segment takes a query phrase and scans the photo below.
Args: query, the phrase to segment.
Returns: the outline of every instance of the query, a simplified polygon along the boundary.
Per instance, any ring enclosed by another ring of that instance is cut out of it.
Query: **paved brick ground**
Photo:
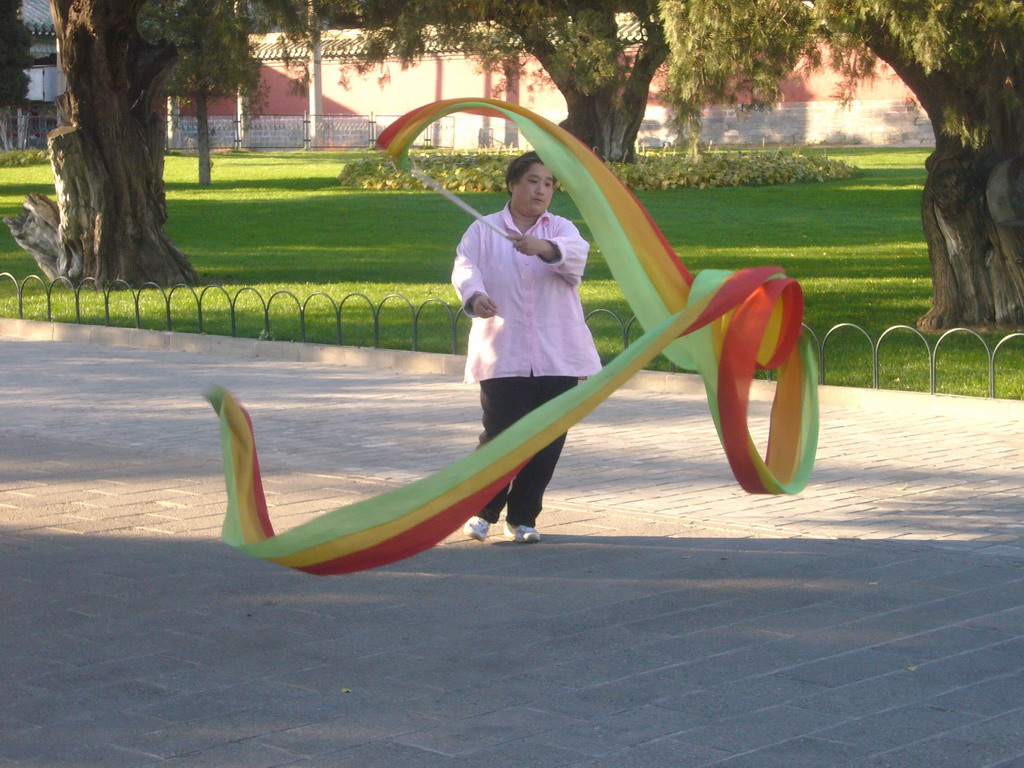
[[[274,520],[282,527],[439,469],[472,448],[478,431],[476,392],[451,376],[0,338],[0,766],[293,766],[674,768],[696,766],[903,768],[1024,766],[1024,439],[1021,422],[940,414],[925,395],[899,410],[824,408],[820,457],[812,486],[799,497],[754,498],[740,492],[729,474],[702,399],[632,390],[619,393],[573,431],[543,518],[544,543],[532,547],[453,540],[391,568],[320,580],[251,560],[218,543],[224,496],[215,418],[199,395],[213,381],[228,386],[253,412]],[[754,419],[763,421],[767,406],[754,404]]]

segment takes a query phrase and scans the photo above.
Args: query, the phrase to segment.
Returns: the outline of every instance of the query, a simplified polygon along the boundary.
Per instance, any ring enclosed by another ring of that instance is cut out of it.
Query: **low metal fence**
[[[0,109],[0,151],[35,149],[47,149],[47,133],[57,127],[58,123],[56,114],[32,114]]]
[[[208,117],[210,149],[225,150],[363,149],[373,146],[380,133],[396,119],[399,115],[339,115],[335,114],[315,115],[301,114],[269,115],[212,115]],[[165,146],[167,150],[195,152],[198,146],[198,124],[195,115],[176,115],[168,116]],[[441,119],[421,133],[413,143],[415,147],[453,148],[455,144],[455,117]]]
[[[409,326],[409,350],[420,351],[420,329],[425,309],[439,307],[447,325],[446,336],[451,354],[458,354],[460,323],[468,325],[468,319],[461,307],[455,308],[441,299],[431,298],[416,304],[401,294],[389,294],[376,303],[363,293],[352,292],[337,300],[325,292],[316,291],[301,299],[289,290],[276,290],[267,297],[252,285],[235,288],[233,294],[222,285],[191,286],[180,284],[167,289],[151,282],[136,289],[121,280],[104,286],[90,278],[76,285],[64,277],[48,283],[38,275],[30,275],[19,281],[13,274],[0,272],[0,301],[4,285],[13,288],[17,299],[17,318],[26,320],[25,313],[26,286],[37,286],[45,300],[45,320],[54,321],[55,289],[67,290],[73,298],[74,323],[84,324],[82,317],[82,295],[103,297],[103,325],[112,326],[118,319],[141,329],[143,317],[141,303],[146,295],[159,296],[162,303],[160,324],[165,331],[176,331],[172,304],[177,296],[185,296],[195,308],[195,324],[198,333],[206,333],[205,311],[212,294],[227,303],[231,337],[238,336],[240,314],[251,310],[239,307],[240,299],[254,300],[259,308],[262,325],[258,338],[274,338],[271,312],[276,303],[290,306],[298,323],[298,341],[308,342],[307,313],[312,302],[326,303],[333,316],[333,343],[345,346],[346,338],[343,314],[348,304],[353,303],[366,310],[372,319],[373,348],[381,347],[384,309],[396,305],[406,310]],[[929,394],[937,394],[937,367],[941,350],[953,336],[967,336],[977,342],[987,361],[988,397],[995,399],[999,357],[1012,341],[1020,339],[1024,349],[1024,333],[1015,332],[1004,335],[993,344],[972,328],[956,328],[946,331],[932,342],[917,329],[906,325],[891,326],[874,338],[862,327],[852,323],[839,323],[820,335],[804,323],[803,329],[813,341],[818,354],[820,384],[828,383],[830,347],[841,332],[848,331],[863,341],[865,350],[870,353],[872,388],[880,389],[880,353],[885,343],[899,333],[907,333],[919,342],[928,368]],[[636,316],[625,319],[611,309],[597,308],[585,314],[588,324],[600,319],[609,319],[620,335],[623,351],[631,342],[631,336],[640,330]],[[119,318],[110,306],[112,297],[130,296],[130,316]]]

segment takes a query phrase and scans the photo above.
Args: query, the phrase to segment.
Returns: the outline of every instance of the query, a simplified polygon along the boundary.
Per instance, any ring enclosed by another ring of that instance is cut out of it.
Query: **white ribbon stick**
[[[467,203],[446,189],[437,181],[413,167],[410,172],[424,184],[440,194],[503,237],[510,240],[512,239],[509,234],[498,227]]]

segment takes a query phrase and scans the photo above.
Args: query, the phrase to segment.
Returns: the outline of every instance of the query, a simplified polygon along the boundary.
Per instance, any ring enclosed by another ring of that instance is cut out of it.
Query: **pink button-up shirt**
[[[599,372],[601,365],[591,334],[586,325],[578,292],[590,247],[571,221],[545,211],[525,234],[552,242],[561,254],[557,261],[549,264],[537,256],[518,253],[509,241],[478,221],[469,226],[458,247],[451,279],[463,306],[477,293],[487,294],[497,307],[497,316],[489,318],[473,317],[469,340],[465,382],[470,383],[486,379],[529,375],[586,377]],[[486,217],[500,229],[519,233],[507,205],[503,210]]]

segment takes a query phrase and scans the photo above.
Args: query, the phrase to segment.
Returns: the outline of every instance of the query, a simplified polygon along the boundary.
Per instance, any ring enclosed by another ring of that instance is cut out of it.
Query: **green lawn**
[[[305,333],[309,340],[331,342],[337,339],[336,313],[321,291],[340,301],[349,293],[365,294],[375,306],[390,294],[402,294],[416,307],[433,298],[456,304],[448,280],[454,248],[470,218],[437,195],[429,192],[377,192],[340,189],[334,177],[351,153],[231,153],[215,156],[212,187],[197,188],[195,158],[175,156],[167,158],[168,233],[191,258],[206,283],[223,283],[232,297],[241,285],[255,286],[264,298],[283,290],[308,303]],[[776,264],[801,281],[806,295],[806,322],[820,338],[837,323],[857,323],[875,339],[889,326],[912,325],[929,306],[930,278],[919,208],[927,149],[828,149],[828,153],[863,169],[853,180],[816,184],[644,192],[637,194],[691,271]],[[983,395],[988,394],[988,360],[979,341],[959,334],[943,341],[938,361],[938,391]],[[341,311],[344,343],[407,347],[411,344],[411,311],[400,299],[388,299],[381,311],[381,339],[373,339],[371,311],[362,299],[352,298]],[[922,342],[906,330],[888,336],[880,351],[881,387],[928,390],[928,365]],[[826,345],[827,383],[871,386],[871,345],[854,329],[835,330]],[[46,165],[24,168],[0,168],[0,215],[15,215],[26,192],[53,193],[52,177]],[[599,251],[593,253],[582,292],[586,309],[608,308],[626,320],[632,316]],[[1024,397],[1024,339],[1013,339],[998,357],[997,396]],[[417,346],[441,352],[451,348],[449,313],[439,302],[423,308]],[[273,338],[299,338],[296,301],[281,293],[271,302],[270,323]],[[33,260],[17,248],[6,227],[0,228],[0,270],[21,279],[36,271]],[[228,303],[222,292],[210,290],[203,302],[205,332],[231,334]],[[258,335],[264,327],[263,307],[255,292],[241,293],[237,334]],[[606,359],[622,349],[619,323],[601,314],[592,325]],[[175,329],[199,330],[192,294],[178,290],[172,301]],[[165,328],[162,298],[144,294],[140,304],[144,327]],[[134,307],[128,297],[114,295],[111,301],[112,325],[134,325]],[[45,319],[45,301],[38,283],[26,286],[25,317]],[[102,296],[82,292],[82,319],[105,322]],[[504,195],[478,193],[463,195],[478,210],[491,211],[504,204]],[[54,292],[54,319],[74,319],[73,304],[59,286]],[[0,313],[17,314],[15,291],[7,279],[0,284]],[[552,209],[583,224],[571,200],[562,194]]]

